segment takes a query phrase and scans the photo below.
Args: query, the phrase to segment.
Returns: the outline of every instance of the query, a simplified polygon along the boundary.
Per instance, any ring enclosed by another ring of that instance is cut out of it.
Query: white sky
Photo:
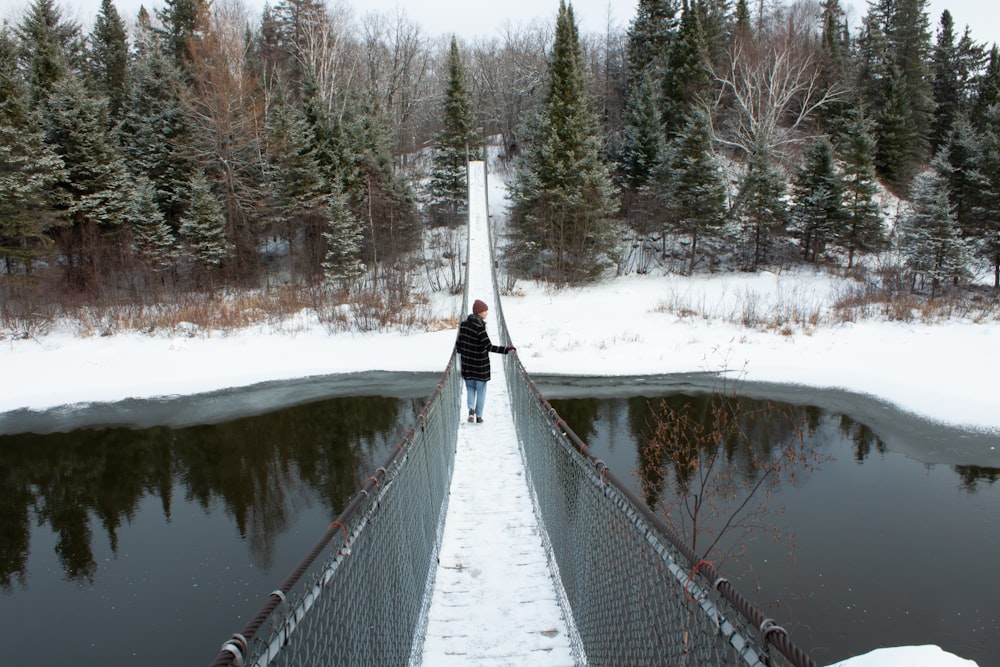
[[[553,21],[558,10],[558,0],[411,0],[405,3],[398,0],[345,0],[357,15],[371,11],[389,11],[402,6],[410,18],[423,27],[429,35],[446,35],[454,33],[464,37],[497,35],[506,21],[516,24],[527,23],[534,20]],[[932,31],[936,31],[942,10],[950,10],[960,31],[969,25],[975,38],[986,43],[1000,42],[1000,3],[995,0],[930,0],[929,12]],[[571,4],[583,32],[604,32],[610,18],[613,25],[626,27],[634,16],[637,0],[574,0]],[[58,0],[67,15],[78,17],[81,22],[88,25],[100,6],[100,0]],[[141,4],[149,9],[163,7],[163,0],[116,0],[115,5],[124,17],[133,17]],[[842,5],[853,16],[855,25],[867,9],[867,0],[841,0]],[[7,0],[0,16],[17,16],[31,0]],[[257,13],[266,0],[242,0]]]

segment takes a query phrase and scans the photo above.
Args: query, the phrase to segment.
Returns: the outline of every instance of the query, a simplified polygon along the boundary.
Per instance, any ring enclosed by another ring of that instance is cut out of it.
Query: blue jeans
[[[480,380],[474,380],[466,379],[465,382],[467,394],[467,406],[470,411],[474,410],[477,417],[482,417],[484,408],[487,382]]]

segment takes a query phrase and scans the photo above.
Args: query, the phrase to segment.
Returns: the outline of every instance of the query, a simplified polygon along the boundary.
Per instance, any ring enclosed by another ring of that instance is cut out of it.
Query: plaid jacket
[[[466,320],[460,324],[455,350],[461,356],[461,374],[463,379],[486,381],[490,380],[490,363],[489,356],[490,352],[506,354],[508,348],[492,345],[484,322],[478,315],[470,314]]]

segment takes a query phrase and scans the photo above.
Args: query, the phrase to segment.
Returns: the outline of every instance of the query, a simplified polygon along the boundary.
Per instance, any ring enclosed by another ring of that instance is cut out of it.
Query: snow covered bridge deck
[[[454,470],[423,650],[423,665],[574,665],[569,628],[558,601],[556,588],[533,507],[515,429],[503,365],[493,360],[483,424],[460,422]],[[470,230],[468,273],[468,299],[483,299],[493,307],[493,278],[484,169],[482,163],[473,163],[470,167]],[[499,339],[494,317],[488,318],[487,329],[494,344],[507,344]]]

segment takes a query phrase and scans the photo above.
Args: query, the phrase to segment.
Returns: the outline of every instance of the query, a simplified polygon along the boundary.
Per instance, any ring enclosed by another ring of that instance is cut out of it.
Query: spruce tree
[[[21,57],[30,87],[30,103],[32,108],[40,108],[51,93],[56,83],[68,74],[80,59],[82,43],[79,25],[64,20],[61,12],[53,0],[33,0],[16,31],[20,46]]]
[[[95,90],[109,99],[109,116],[114,120],[119,119],[127,94],[128,46],[125,25],[111,0],[101,0],[101,4],[89,42],[89,68],[94,84]]]
[[[911,209],[901,220],[901,249],[907,267],[913,272],[915,279],[930,282],[932,298],[939,287],[953,281],[957,281],[967,276],[970,257],[966,245],[961,238],[948,197],[947,182],[933,169],[920,174],[914,181]]]
[[[845,217],[843,224],[833,229],[832,243],[848,252],[848,267],[853,267],[856,254],[875,252],[880,248],[884,240],[884,235],[879,207],[876,199],[878,188],[873,157],[876,143],[871,133],[871,129],[862,109],[857,109],[848,119],[840,149],[844,172],[843,181],[845,200]]]
[[[786,180],[783,174],[772,158],[762,151],[755,151],[751,156],[746,172],[742,180],[736,210],[742,235],[743,251],[743,266],[745,270],[756,271],[767,258],[770,247],[775,236],[783,232],[787,217],[787,210],[784,200]]]
[[[668,66],[662,81],[663,106],[661,116],[666,137],[669,141],[683,126],[694,105],[701,102],[710,89],[712,80],[712,67],[706,38],[702,28],[700,6],[695,0],[688,0],[683,8],[678,35],[669,53]]]
[[[979,203],[978,218],[981,222],[975,235],[976,254],[987,261],[994,271],[994,288],[1000,288],[1000,104],[995,104],[988,109],[984,121],[984,130],[982,135],[980,172],[983,176],[984,186],[978,198]]]
[[[677,7],[675,0],[640,0],[627,34],[626,55],[626,77],[624,95],[623,124],[617,169],[623,183],[630,190],[637,191],[649,182],[663,150],[661,107],[662,89],[655,83],[660,81],[666,69],[670,47],[676,35]]]
[[[331,184],[324,172],[313,140],[312,130],[302,110],[288,100],[283,86],[278,86],[273,98],[267,124],[267,180],[274,203],[275,224],[288,245],[293,270],[300,269],[307,277],[319,272],[326,252],[323,236],[327,223]]]
[[[210,184],[204,173],[199,171],[192,176],[189,190],[191,198],[187,209],[181,219],[180,234],[187,246],[190,254],[202,268],[212,269],[220,267],[230,254],[230,247],[226,237],[226,220],[222,206],[213,192]]]
[[[890,70],[889,91],[885,107],[878,120],[876,156],[876,169],[889,185],[904,194],[917,167],[922,149],[922,140],[916,133],[916,125],[913,118],[914,109],[906,80],[898,68],[894,67]]]
[[[699,239],[717,232],[725,221],[726,189],[717,160],[712,148],[712,134],[708,114],[695,110],[667,153],[670,162],[661,175],[661,198],[666,209],[667,226],[677,233],[689,235],[691,243],[688,272],[692,274],[695,269]]]
[[[471,107],[471,98],[465,87],[464,70],[456,39],[452,37],[448,61],[448,79],[443,106],[442,128],[435,138],[429,187],[429,207],[433,220],[438,220],[446,224],[456,224],[461,221],[467,199],[467,161],[482,159],[480,134],[475,125]]]
[[[804,162],[793,179],[792,190],[793,203],[790,213],[790,227],[801,244],[804,260],[816,262],[818,255],[844,220],[845,214],[843,206],[843,186],[842,177],[835,167],[832,146],[825,138],[814,142],[806,154]]]
[[[953,205],[955,219],[964,238],[977,238],[983,226],[983,201],[989,190],[988,178],[983,169],[987,162],[984,158],[984,150],[987,143],[988,130],[982,134],[976,131],[964,113],[953,122],[945,143],[939,152],[941,164],[948,167],[941,170],[948,183],[949,198]]]
[[[157,204],[155,185],[146,177],[141,175],[135,179],[125,217],[131,226],[133,247],[137,255],[145,261],[155,270],[163,270],[172,267],[175,242],[174,234],[166,223],[162,212]]]
[[[71,74],[56,84],[46,104],[46,141],[62,159],[66,169],[66,176],[57,185],[55,192],[67,217],[72,224],[72,235],[62,235],[68,278],[80,285],[92,285],[107,275],[100,259],[109,250],[118,244],[117,232],[124,220],[130,194],[130,178],[118,145],[111,133],[105,100],[94,98],[86,89],[78,76]],[[103,234],[105,243],[99,243]]]
[[[180,74],[153,31],[148,14],[142,9],[138,17],[130,69],[130,83],[118,130],[119,142],[123,147],[130,173],[145,175],[154,183],[156,203],[174,232],[179,229],[179,219],[189,197],[187,190],[190,179],[191,166],[184,153],[189,130],[178,93],[183,87]]]
[[[638,191],[649,183],[653,174],[660,162],[664,147],[658,88],[654,83],[652,74],[646,74],[629,92],[624,112],[624,121],[622,151],[619,161],[619,171],[626,187]]]
[[[328,284],[346,291],[364,271],[364,266],[360,258],[363,235],[357,219],[350,210],[345,197],[338,184],[330,196],[327,214],[327,227],[323,234],[326,244],[326,252],[322,266],[325,280]]]
[[[198,39],[204,26],[201,24],[207,17],[209,0],[164,0],[164,9],[155,11],[163,27],[159,31],[163,39],[167,52],[173,59],[179,70],[187,74],[191,59],[190,44]]]
[[[614,248],[618,237],[617,226],[610,220],[616,208],[609,170],[602,160],[602,140],[586,82],[586,71],[579,42],[578,31],[571,6],[561,1],[556,24],[555,41],[549,57],[547,90],[536,120],[528,130],[528,146],[518,164],[516,177],[511,190],[513,235],[512,246],[521,269],[528,271],[540,270],[545,276],[563,282],[577,282],[595,277],[603,269],[603,261]]]
[[[980,79],[975,93],[972,114],[971,118],[975,127],[980,130],[988,127],[987,118],[992,107],[1000,103],[1000,48],[994,43],[988,55],[985,71]]]
[[[61,222],[51,204],[51,192],[55,184],[63,177],[61,160],[45,142],[38,114],[28,109],[27,93],[15,69],[15,43],[5,25],[0,30],[0,255],[4,260],[8,274],[21,268],[27,273],[31,272],[33,262],[45,254],[51,245],[50,233]]]

